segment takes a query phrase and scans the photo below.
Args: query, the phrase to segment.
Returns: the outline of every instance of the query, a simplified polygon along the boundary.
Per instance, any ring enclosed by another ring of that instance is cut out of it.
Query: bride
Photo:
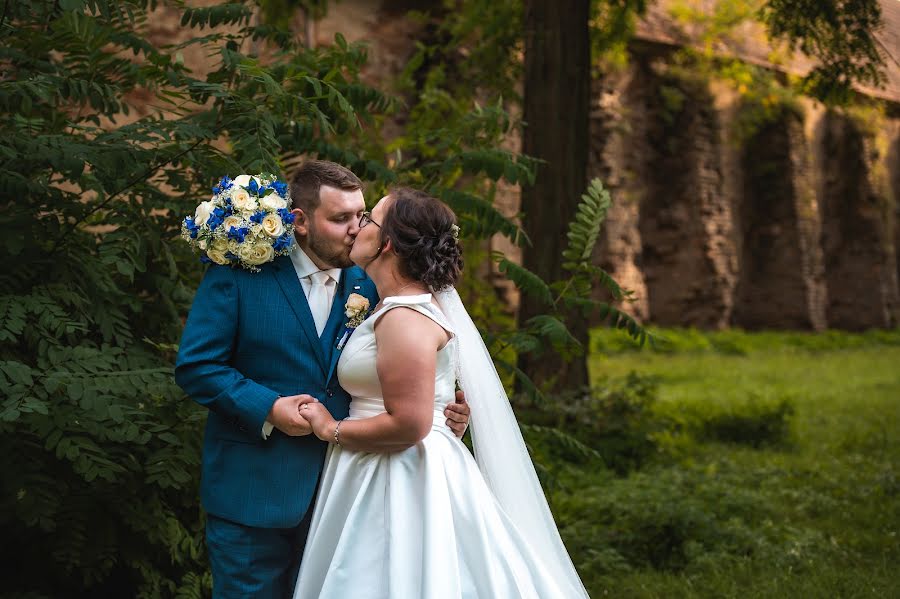
[[[454,214],[444,204],[420,191],[396,188],[361,218],[351,257],[375,283],[382,301],[347,341],[337,366],[341,386],[352,395],[349,418],[336,422],[321,403],[303,404],[301,411],[319,438],[331,443],[294,594],[294,598],[501,598],[570,599],[587,595],[557,531],[500,380],[478,332],[453,288],[462,266]],[[441,410],[453,400],[457,380],[471,405],[475,459],[446,425]]]

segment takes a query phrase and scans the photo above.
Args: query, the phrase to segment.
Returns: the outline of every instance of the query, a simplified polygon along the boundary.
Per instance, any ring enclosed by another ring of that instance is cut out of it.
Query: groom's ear
[[[296,233],[302,236],[308,236],[309,222],[307,214],[301,208],[295,208],[290,212],[295,216],[294,227]]]

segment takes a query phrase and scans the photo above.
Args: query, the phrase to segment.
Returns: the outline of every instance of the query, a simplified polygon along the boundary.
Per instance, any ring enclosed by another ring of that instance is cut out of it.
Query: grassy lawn
[[[593,597],[900,597],[900,332],[820,335],[728,332],[705,334],[689,331],[662,331],[669,342],[666,350],[634,351],[622,337],[602,330],[593,335],[590,365],[593,382],[601,386],[635,372],[656,382],[655,399],[649,407],[655,453],[631,471],[614,475],[602,467],[574,467],[561,476],[564,488],[551,496],[565,536]]]

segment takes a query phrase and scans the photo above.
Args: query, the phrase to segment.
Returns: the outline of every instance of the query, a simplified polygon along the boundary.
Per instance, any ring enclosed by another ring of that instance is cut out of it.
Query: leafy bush
[[[573,555],[580,556],[579,570],[589,576],[601,577],[632,569],[683,570],[712,555],[727,556],[746,556],[766,550],[778,539],[759,535],[752,526],[770,516],[767,504],[757,491],[733,486],[706,469],[694,468],[655,469],[634,473],[624,479],[603,479],[601,483],[581,487],[577,493],[554,496],[554,505],[568,548]]]
[[[656,415],[663,423],[654,437],[661,449],[672,455],[679,455],[692,450],[690,445],[700,442],[713,442],[730,443],[758,448],[765,447],[788,447],[792,441],[792,422],[795,411],[795,400],[791,397],[772,397],[751,393],[749,397],[723,402],[701,401],[685,401],[662,404],[656,409]]]
[[[600,385],[584,392],[544,397],[543,401],[525,397],[517,399],[517,411],[526,431],[531,433],[538,457],[546,455],[558,460],[582,461],[586,458],[599,458],[606,467],[623,474],[644,464],[656,451],[655,435],[660,429],[662,421],[655,416],[652,409],[657,398],[657,382],[653,379],[632,373],[623,379],[605,381]],[[561,431],[572,438],[568,441],[549,431]]]
[[[727,409],[717,411],[703,416],[698,437],[702,440],[709,440],[745,444],[755,447],[788,443],[791,436],[791,419],[795,412],[794,404],[790,399],[764,400],[755,397],[742,404],[729,404]]]
[[[358,80],[366,51],[338,37],[333,47],[309,51],[267,24],[251,25],[253,7],[246,2],[190,8],[176,2],[167,8],[182,11],[182,24],[199,33],[179,46],[158,48],[143,37],[155,3],[144,1],[71,0],[64,2],[16,2],[3,5],[1,59],[5,67],[0,93],[0,187],[3,199],[0,223],[8,233],[0,244],[0,259],[6,265],[0,277],[0,451],[7,456],[0,479],[0,517],[6,541],[0,556],[9,567],[3,592],[63,596],[199,596],[209,590],[197,487],[204,412],[174,385],[171,372],[176,340],[202,267],[179,238],[180,219],[209,193],[208,183],[227,173],[285,171],[305,155],[340,161],[365,178],[395,179],[378,154],[370,158],[361,148],[361,125],[390,110],[393,101]],[[209,73],[196,74],[182,62],[180,51],[193,46],[214,60]],[[133,98],[142,98],[147,116],[134,113]],[[268,58],[240,51],[264,48]]]

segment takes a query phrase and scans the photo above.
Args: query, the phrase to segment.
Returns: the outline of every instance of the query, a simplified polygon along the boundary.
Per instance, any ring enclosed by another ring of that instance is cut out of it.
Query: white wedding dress
[[[508,598],[563,599],[588,596],[578,579],[560,579],[541,557],[541,547],[533,547],[497,501],[468,449],[446,425],[443,410],[455,397],[458,351],[456,335],[440,309],[431,302],[431,295],[385,298],[383,307],[361,324],[347,342],[337,367],[340,384],[352,396],[349,419],[361,419],[385,412],[376,366],[375,322],[387,311],[403,306],[431,318],[451,334],[450,342],[437,353],[432,431],[416,446],[400,452],[383,454],[352,451],[333,445],[329,449],[295,591],[294,599],[328,598],[333,599],[504,599]],[[478,417],[473,406],[473,421]]]

